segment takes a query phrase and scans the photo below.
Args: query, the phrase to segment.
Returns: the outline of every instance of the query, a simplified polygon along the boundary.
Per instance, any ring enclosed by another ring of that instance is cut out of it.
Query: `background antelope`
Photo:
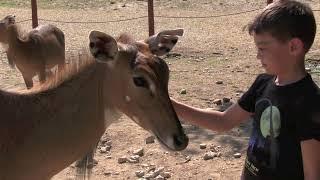
[[[120,111],[125,114],[146,130],[151,131],[164,146],[172,150],[184,150],[188,144],[188,139],[184,132],[170,101],[168,91],[169,70],[166,62],[152,53],[147,43],[135,41],[127,35],[121,35],[117,40],[103,32],[91,31],[89,38],[90,53],[84,53],[78,61],[73,60],[65,69],[40,86],[32,89],[18,92],[12,92],[0,90],[0,113],[2,117],[0,121],[0,180],[29,180],[40,180],[49,179],[72,163],[92,150],[110,123],[117,118],[115,114]],[[76,66],[75,62],[83,62]]]
[[[61,30],[56,27],[52,25],[43,25],[36,28],[24,34],[21,29],[16,25],[15,20],[15,16],[9,15],[0,21],[0,43],[4,44],[7,53],[8,61],[11,67],[17,66],[22,75],[27,88],[29,89],[33,87],[33,82],[32,78],[36,75],[38,75],[40,83],[43,83],[46,79],[46,71],[51,72],[50,69],[56,65],[58,65],[58,70],[62,69],[65,63],[65,43],[64,34]]]

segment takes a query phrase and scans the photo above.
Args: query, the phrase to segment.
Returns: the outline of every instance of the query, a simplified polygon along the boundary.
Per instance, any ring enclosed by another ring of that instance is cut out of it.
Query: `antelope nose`
[[[189,139],[185,134],[182,134],[178,135],[174,135],[173,137],[175,149],[179,151],[182,150],[183,150],[187,147]]]
[[[172,42],[174,44],[176,44],[178,40],[177,39],[173,39]]]

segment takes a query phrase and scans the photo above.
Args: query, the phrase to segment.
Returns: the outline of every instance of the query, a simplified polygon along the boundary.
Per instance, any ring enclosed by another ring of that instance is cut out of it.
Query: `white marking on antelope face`
[[[128,96],[125,96],[125,98],[126,102],[130,102],[131,100],[132,99]]]

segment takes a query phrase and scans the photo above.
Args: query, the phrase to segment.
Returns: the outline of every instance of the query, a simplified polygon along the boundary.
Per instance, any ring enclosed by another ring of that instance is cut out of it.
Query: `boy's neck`
[[[275,84],[279,86],[282,86],[294,83],[304,78],[307,74],[306,70],[304,65],[292,69],[284,73],[276,75]]]

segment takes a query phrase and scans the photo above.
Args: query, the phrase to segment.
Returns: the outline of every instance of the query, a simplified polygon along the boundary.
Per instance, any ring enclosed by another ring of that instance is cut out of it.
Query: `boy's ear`
[[[304,43],[298,38],[295,38],[291,39],[289,43],[290,53],[293,55],[300,55],[300,54],[305,52]]]

